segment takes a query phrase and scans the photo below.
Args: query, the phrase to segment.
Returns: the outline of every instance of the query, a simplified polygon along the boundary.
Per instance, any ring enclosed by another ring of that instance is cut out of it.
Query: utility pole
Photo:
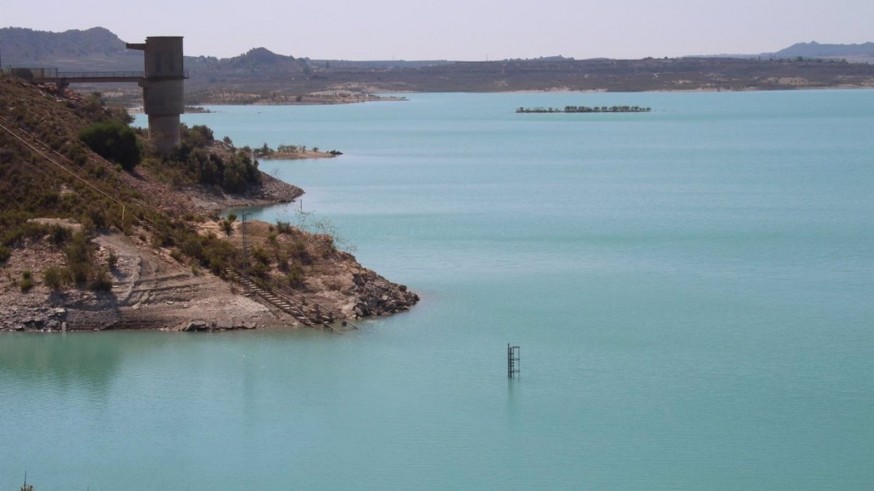
[[[249,259],[248,258],[248,248],[246,230],[246,223],[248,216],[244,211],[241,215],[241,225],[240,229],[241,233],[242,251],[243,272],[245,280],[248,280]]]

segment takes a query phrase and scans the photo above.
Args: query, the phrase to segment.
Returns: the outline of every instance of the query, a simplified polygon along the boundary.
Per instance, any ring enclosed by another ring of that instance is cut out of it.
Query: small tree
[[[139,162],[141,158],[141,151],[137,141],[135,132],[130,127],[113,121],[92,124],[80,134],[80,139],[95,152],[107,159],[122,165],[127,170],[132,170]]]
[[[231,213],[228,217],[220,222],[221,227],[227,236],[231,235],[233,231],[233,223],[236,221],[237,217],[235,214]]]

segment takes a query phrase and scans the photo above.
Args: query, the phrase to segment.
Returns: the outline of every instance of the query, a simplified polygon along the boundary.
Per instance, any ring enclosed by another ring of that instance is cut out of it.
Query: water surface
[[[0,489],[17,489],[25,470],[37,489],[109,489],[871,489],[874,484],[874,281],[874,91],[800,91],[796,92],[654,94],[413,94],[408,102],[341,106],[215,107],[216,113],[185,115],[188,124],[207,124],[239,145],[303,144],[345,152],[333,160],[262,162],[261,168],[307,190],[302,202],[254,211],[263,220],[298,221],[301,203],[309,221],[328,220],[364,264],[418,292],[424,300],[409,313],[366,323],[360,332],[339,336],[304,329],[209,335],[134,333],[0,336],[0,441]],[[516,106],[649,105],[654,112],[637,114],[515,114]],[[521,379],[506,380],[506,343],[521,345]]]

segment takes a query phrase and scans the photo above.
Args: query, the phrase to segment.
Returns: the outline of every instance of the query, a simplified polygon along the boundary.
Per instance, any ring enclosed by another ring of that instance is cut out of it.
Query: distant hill
[[[816,43],[802,43],[773,54],[627,60],[595,59],[577,60],[560,56],[478,62],[430,61],[368,61],[318,60],[277,54],[264,47],[255,48],[238,56],[222,59],[204,56],[186,57],[184,63],[189,76],[185,84],[186,97],[189,104],[233,103],[323,103],[325,96],[343,102],[362,98],[349,98],[348,94],[373,94],[383,92],[491,92],[525,90],[586,90],[609,91],[694,90],[758,90],[874,86],[874,64],[844,62],[874,59],[874,43],[859,45],[823,45]],[[58,33],[43,32],[19,28],[0,28],[0,51],[3,67],[18,66],[56,67],[64,71],[121,70],[143,70],[142,52],[125,49],[125,43],[109,30],[99,27],[82,31],[74,30]],[[139,103],[141,91],[134,83],[115,87],[103,85],[87,89],[119,94],[131,104]]]
[[[191,72],[191,77],[235,77],[241,75],[248,75],[258,74],[263,77],[280,73],[285,74],[294,74],[304,72],[307,62],[306,60],[299,60],[291,56],[277,54],[263,47],[252,49],[246,53],[232,58],[220,59],[212,57],[185,57],[185,68]]]
[[[805,43],[798,43],[770,55],[781,58],[794,58],[798,57],[811,58],[844,59],[851,62],[855,62],[874,63],[874,42],[869,42],[861,44],[822,44],[815,42]]]
[[[70,30],[60,33],[46,32],[23,28],[8,27],[0,29],[0,50],[2,50],[2,62],[4,66],[35,66],[56,67],[63,70],[142,70],[142,53],[127,50],[123,41],[110,31],[100,26],[86,30]]]

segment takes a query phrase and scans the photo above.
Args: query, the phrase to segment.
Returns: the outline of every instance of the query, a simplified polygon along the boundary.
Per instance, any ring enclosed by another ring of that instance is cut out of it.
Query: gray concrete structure
[[[147,37],[146,43],[127,43],[126,48],[144,51],[144,76],[138,83],[143,89],[144,112],[148,115],[150,137],[158,150],[163,153],[168,153],[180,143],[180,115],[184,113],[184,81],[186,77],[183,64],[183,38],[176,36],[162,36],[160,37]]]
[[[144,51],[144,72],[60,72],[55,68],[33,67],[10,67],[2,70],[28,79],[33,82],[57,84],[58,94],[63,94],[66,87],[72,83],[95,83],[136,82],[143,88],[144,111],[148,116],[150,136],[157,150],[166,154],[172,151],[180,142],[180,115],[184,113],[184,80],[187,76],[184,69],[183,40],[181,36],[146,37],[146,43],[127,43],[126,48]]]

